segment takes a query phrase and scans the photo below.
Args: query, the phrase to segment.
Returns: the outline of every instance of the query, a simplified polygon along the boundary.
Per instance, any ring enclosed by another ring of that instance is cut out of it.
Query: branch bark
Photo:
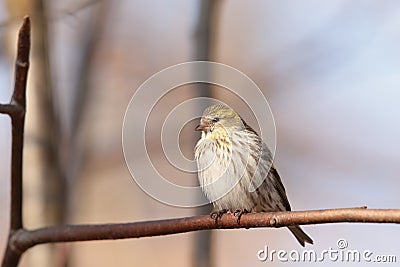
[[[15,82],[13,95],[9,105],[0,105],[0,112],[7,114],[11,117],[12,125],[12,145],[11,168],[11,193],[10,224],[9,241],[3,261],[2,266],[15,266],[18,264],[20,256],[10,246],[10,241],[14,233],[23,227],[22,214],[22,171],[23,149],[25,117],[26,99],[26,87],[29,64],[30,42],[30,21],[29,17],[25,17],[18,36],[18,45],[17,56],[15,64]]]
[[[11,117],[16,116],[14,115],[17,111],[17,110],[15,106],[16,105],[10,104],[0,104],[0,114],[6,114],[10,116]]]
[[[201,230],[216,229],[250,228],[271,227],[277,228],[295,225],[303,225],[333,223],[341,223],[345,222],[350,223],[400,223],[400,209],[366,209],[366,206],[361,208],[353,208],[284,212],[254,213],[245,214],[241,217],[240,224],[237,223],[237,218],[230,214],[223,215],[217,224],[207,215],[163,220],[128,223],[85,225],[69,225],[53,226],[42,228],[35,230],[20,230],[11,237],[11,246],[15,253],[21,254],[28,249],[36,245],[45,243],[120,239],[147,237],[182,233]]]
[[[12,181],[11,186],[11,219],[10,226],[13,231],[22,227],[22,179],[23,141],[25,117],[26,99],[26,87],[29,64],[30,40],[30,21],[29,17],[25,17],[23,24],[19,32],[17,57],[15,65],[15,83],[13,95],[10,104],[14,110],[11,114],[12,124],[12,160],[11,177]]]

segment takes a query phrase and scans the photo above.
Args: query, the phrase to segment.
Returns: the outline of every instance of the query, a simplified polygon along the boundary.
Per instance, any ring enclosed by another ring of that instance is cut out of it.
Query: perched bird
[[[291,209],[285,190],[278,173],[274,166],[271,152],[256,132],[232,109],[227,106],[219,104],[208,107],[204,112],[199,123],[195,130],[202,131],[201,136],[195,148],[195,158],[197,162],[199,183],[207,198],[213,203],[214,209],[210,216],[217,221],[225,212],[232,212],[238,219],[239,224],[241,214],[248,212],[259,212],[290,211]],[[305,247],[305,242],[312,244],[312,239],[298,226],[288,226],[290,230],[301,245]]]

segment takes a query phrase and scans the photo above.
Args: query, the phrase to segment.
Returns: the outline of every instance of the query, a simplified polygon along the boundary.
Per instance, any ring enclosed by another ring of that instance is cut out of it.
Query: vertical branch
[[[9,105],[5,105],[9,108],[7,114],[11,115],[12,127],[12,145],[11,168],[11,196],[10,219],[10,226],[9,239],[2,264],[3,267],[14,266],[18,264],[21,255],[15,251],[12,246],[11,238],[15,232],[23,228],[22,213],[22,170],[23,152],[24,130],[25,117],[26,99],[26,87],[29,64],[30,42],[30,18],[25,16],[23,24],[20,29],[18,37],[18,45],[17,56],[15,66],[15,83],[13,95]]]
[[[195,60],[212,60],[215,56],[215,51],[218,23],[219,7],[222,0],[202,0],[198,3],[200,4],[198,22],[195,34]],[[212,266],[211,255],[212,238],[211,231],[205,231],[198,233],[195,242],[193,265],[199,267],[207,267]],[[212,98],[214,95],[212,86],[209,84],[199,84],[195,86],[198,95]],[[209,213],[211,209],[210,205],[200,207],[197,211],[198,214],[204,214]],[[201,114],[202,110],[198,112]]]
[[[18,48],[15,66],[15,84],[12,99],[10,104],[15,107],[15,111],[11,114],[12,124],[12,158],[11,162],[12,166],[11,171],[11,209],[10,226],[11,230],[17,230],[23,227],[22,218],[22,183],[23,139],[25,118],[26,96],[26,89],[27,77],[29,66],[30,38],[30,21],[29,17],[25,17],[23,24],[19,32],[18,41]]]

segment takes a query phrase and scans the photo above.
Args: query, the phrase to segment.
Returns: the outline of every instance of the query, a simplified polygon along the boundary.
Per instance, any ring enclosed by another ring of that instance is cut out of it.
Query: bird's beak
[[[203,118],[200,120],[200,124],[194,129],[197,131],[208,131],[209,127],[210,129],[211,121],[209,119]]]

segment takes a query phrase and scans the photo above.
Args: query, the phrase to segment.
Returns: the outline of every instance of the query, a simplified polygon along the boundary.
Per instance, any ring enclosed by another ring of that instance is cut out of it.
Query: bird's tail
[[[288,228],[293,234],[301,245],[304,247],[305,245],[305,243],[313,244],[313,240],[298,226],[289,226]]]

